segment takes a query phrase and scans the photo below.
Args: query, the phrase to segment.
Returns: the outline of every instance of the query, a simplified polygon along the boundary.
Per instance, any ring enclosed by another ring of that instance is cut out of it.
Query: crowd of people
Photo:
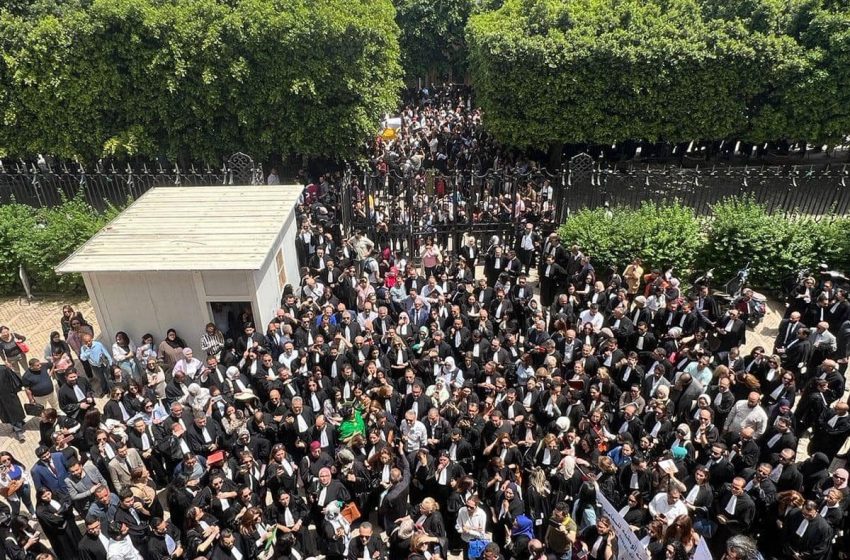
[[[397,249],[408,249],[406,231],[430,232],[442,246],[457,250],[461,243],[459,235],[452,235],[470,225],[499,223],[546,222],[554,229],[555,189],[559,177],[547,174],[540,163],[499,146],[481,127],[482,112],[472,105],[469,88],[450,86],[432,90],[424,89],[416,93],[400,112],[390,137],[378,136],[367,149],[368,165],[365,175],[353,174],[351,205],[352,223],[371,232],[376,241]],[[317,198],[327,191],[328,180],[324,177],[308,188],[308,195],[315,194]]]
[[[745,350],[749,293],[726,310],[705,285],[689,291],[669,271],[646,269],[639,258],[614,271],[596,271],[591,256],[542,231],[540,222],[526,219],[511,246],[470,234],[450,250],[439,238],[425,239],[415,252],[359,231],[345,239],[333,182],[327,178],[304,189],[296,247],[303,273],[298,285],[285,289],[273,321],[258,326],[250,309],[202,332],[140,336],[109,332],[113,345],[101,343],[82,315],[67,305],[46,349],[30,348],[25,334],[0,326],[0,417],[23,442],[26,414],[40,415],[37,463],[25,465],[7,451],[0,452],[0,526],[5,554],[13,560],[301,559],[323,555],[327,560],[442,559],[461,554],[465,560],[612,560],[635,539],[650,560],[686,560],[707,549],[729,560],[832,560],[847,556],[848,470],[834,467],[850,435],[844,376],[850,306],[843,288],[807,278],[795,293],[773,345]],[[421,128],[398,147],[401,152],[433,151],[470,166],[464,133],[433,127],[426,107],[412,122]],[[804,461],[798,457],[801,437],[809,435]]]

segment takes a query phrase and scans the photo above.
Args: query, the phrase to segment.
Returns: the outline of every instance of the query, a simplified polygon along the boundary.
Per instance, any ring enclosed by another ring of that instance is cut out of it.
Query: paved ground
[[[91,305],[86,298],[70,298],[66,300],[48,299],[36,299],[28,302],[25,298],[0,299],[0,324],[8,326],[15,332],[24,335],[31,350],[27,357],[37,357],[43,359],[43,352],[49,341],[50,333],[54,331],[62,332],[60,323],[63,305],[69,304],[82,313],[86,320],[91,323],[97,335],[100,330]],[[29,417],[26,424],[27,432],[27,441],[21,444],[14,438],[11,428],[6,425],[0,425],[0,449],[7,450],[29,467],[36,462],[35,449],[39,440],[38,417]],[[19,395],[23,402],[27,401],[23,390]]]

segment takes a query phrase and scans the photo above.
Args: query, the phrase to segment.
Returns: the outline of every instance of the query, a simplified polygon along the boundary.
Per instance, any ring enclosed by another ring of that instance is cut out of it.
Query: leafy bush
[[[595,266],[602,269],[612,266],[620,272],[634,256],[642,258],[647,269],[675,267],[680,278],[688,278],[688,270],[715,268],[715,279],[721,282],[733,277],[739,268],[750,262],[750,284],[758,288],[777,289],[781,284],[782,278],[804,267],[813,268],[824,261],[833,268],[844,271],[850,270],[850,217],[828,216],[818,221],[806,216],[790,220],[781,215],[772,215],[752,197],[729,197],[713,206],[711,216],[704,219],[697,218],[691,209],[674,203],[645,203],[638,209],[623,208],[583,210],[570,217],[558,231],[565,245],[577,244],[592,257]]]
[[[565,223],[561,225],[558,232],[565,246],[577,245],[592,256],[595,263],[604,265],[624,262],[628,257],[622,246],[623,238],[619,224],[614,221],[613,216],[606,216],[605,208],[583,209],[569,217]]]
[[[22,288],[18,274],[19,266],[23,264],[35,293],[78,293],[84,290],[82,279],[79,275],[58,276],[54,271],[54,267],[92,236],[117,214],[116,208],[103,213],[96,212],[80,196],[53,208],[36,209],[25,205],[14,203],[0,207],[0,294],[21,294]]]
[[[699,262],[702,268],[715,268],[715,277],[721,282],[733,276],[748,261],[751,267],[750,282],[761,286],[766,284],[765,279],[775,272],[782,264],[780,245],[789,234],[788,227],[782,220],[767,213],[765,207],[757,203],[752,197],[728,198],[712,207],[712,217],[707,237],[707,243],[701,248]]]
[[[781,215],[769,215],[763,206],[748,197],[726,199],[713,206],[707,242],[703,248],[699,261],[706,269],[714,266],[717,278],[732,277],[739,268],[749,261],[751,265],[750,282],[757,287],[778,288],[783,277],[804,267],[815,268],[819,262],[826,262],[837,268],[845,268],[848,263],[847,256],[850,219],[843,217],[825,217],[818,221],[806,216],[790,220]]]
[[[639,209],[616,207],[609,211],[605,209],[581,210],[564,223],[558,232],[566,246],[577,244],[591,256],[595,265],[603,267],[612,266],[620,271],[633,257],[639,257],[650,267],[686,269],[692,267],[697,253],[703,242],[700,220],[696,217],[692,209],[673,203],[660,203],[644,202]]]

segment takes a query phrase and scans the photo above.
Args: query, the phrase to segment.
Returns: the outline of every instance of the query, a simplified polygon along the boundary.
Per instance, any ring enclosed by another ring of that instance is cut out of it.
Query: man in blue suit
[[[39,446],[36,450],[36,454],[39,459],[37,463],[31,468],[31,476],[36,490],[45,487],[49,488],[54,494],[60,494],[67,495],[67,490],[65,484],[65,480],[68,476],[66,460],[61,452],[52,452],[45,446]]]

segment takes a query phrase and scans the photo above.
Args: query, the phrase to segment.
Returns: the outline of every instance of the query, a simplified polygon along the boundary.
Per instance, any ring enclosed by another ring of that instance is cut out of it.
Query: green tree
[[[471,16],[467,29],[471,76],[487,119],[484,124],[504,143],[521,147],[559,146],[563,143],[611,143],[624,140],[673,141],[733,138],[755,141],[794,139],[828,140],[848,131],[846,107],[850,101],[847,53],[847,9],[824,7],[824,0],[601,0],[506,0],[500,8]]]
[[[334,157],[351,157],[375,131],[383,114],[397,107],[401,73],[395,12],[390,0],[92,0],[84,5],[30,17],[0,10],[0,103],[4,125],[0,129],[0,152],[25,155],[40,152],[91,159],[114,153],[216,160],[240,150],[260,158],[293,152]]]
[[[403,67],[408,80],[425,77],[432,81],[444,79],[460,80],[465,76],[467,52],[464,30],[473,7],[473,0],[394,0],[397,13],[396,20],[401,30],[400,41]]]

